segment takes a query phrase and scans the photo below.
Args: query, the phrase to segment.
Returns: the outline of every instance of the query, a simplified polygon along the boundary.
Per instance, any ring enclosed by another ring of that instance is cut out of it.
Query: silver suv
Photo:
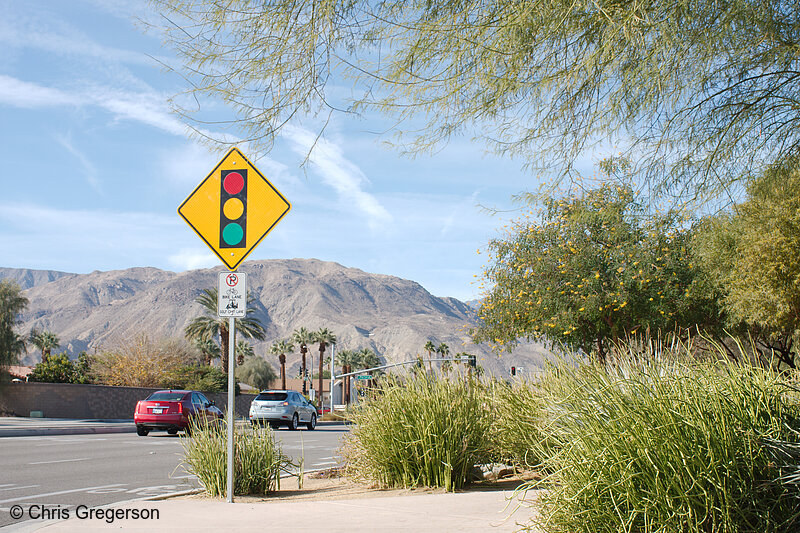
[[[254,425],[268,423],[273,429],[285,424],[290,430],[296,430],[302,422],[310,430],[314,430],[317,422],[316,408],[297,392],[288,390],[265,390],[258,394],[251,404],[249,412],[250,421]]]

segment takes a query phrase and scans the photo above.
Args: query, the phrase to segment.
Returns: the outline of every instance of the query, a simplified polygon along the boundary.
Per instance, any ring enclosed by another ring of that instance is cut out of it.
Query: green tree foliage
[[[220,348],[212,339],[203,340],[195,338],[193,343],[202,356],[204,364],[211,365],[214,359],[220,358]]]
[[[25,351],[25,340],[13,330],[18,321],[18,315],[27,308],[28,301],[18,284],[12,280],[2,279],[0,283],[0,368],[12,365],[18,361],[18,356]]]
[[[795,345],[800,334],[800,167],[796,160],[790,160],[773,166],[749,183],[746,199],[732,210],[705,219],[693,242],[702,266],[722,295],[721,301],[728,318],[728,327],[735,330],[745,326],[763,348],[780,357],[782,362],[794,368]]]
[[[341,366],[342,370],[342,374],[347,374],[353,371],[353,368],[360,364],[361,358],[357,351],[353,350],[341,349],[335,355],[335,364]],[[344,403],[349,405],[350,401],[350,386],[351,376],[343,377]]]
[[[302,392],[305,396],[307,392],[307,384],[306,379],[307,373],[306,356],[308,349],[308,345],[314,342],[315,337],[314,333],[308,330],[305,326],[302,326],[294,331],[291,336],[291,341],[298,346],[301,353],[301,360],[300,377],[303,379],[302,384]]]
[[[286,354],[291,353],[294,349],[294,345],[288,340],[280,340],[275,342],[270,346],[269,353],[278,356],[280,365],[281,389],[286,390]]]
[[[236,343],[235,352],[237,359],[237,365],[243,364],[245,358],[255,356],[254,350],[250,344],[241,340]]]
[[[182,365],[175,368],[168,374],[166,384],[160,386],[178,389],[197,390],[212,393],[227,391],[228,380],[227,374],[217,367],[188,365]],[[239,394],[238,382],[235,386],[235,394]]]
[[[647,214],[628,187],[605,185],[597,189],[546,200],[538,217],[530,214],[517,221],[505,237],[492,240],[489,245],[490,259],[483,276],[488,291],[479,311],[481,325],[473,331],[475,342],[492,342],[495,349],[511,349],[520,338],[541,340],[594,354],[603,362],[610,341],[647,332],[667,334],[702,323],[707,302],[693,297],[694,271],[688,246],[688,231],[680,228],[669,215]]]
[[[92,381],[88,356],[86,352],[82,352],[76,361],[70,359],[68,353],[63,353],[48,357],[34,367],[28,377],[28,381],[54,383],[91,383]]]
[[[255,387],[261,390],[269,388],[272,382],[277,379],[277,375],[273,367],[262,357],[252,355],[245,358],[243,363],[236,369],[236,377],[238,381],[242,382]]]
[[[42,352],[42,361],[44,361],[49,357],[52,350],[60,345],[60,342],[56,334],[48,330],[41,331],[33,327],[29,334],[29,342]]]
[[[520,154],[530,162],[546,161],[568,174],[577,158],[600,139],[621,138],[654,181],[693,192],[714,192],[759,165],[798,151],[800,115],[797,87],[800,76],[800,25],[795,3],[778,0],[733,0],[722,4],[700,0],[677,2],[580,2],[391,0],[384,2],[322,0],[311,2],[229,0],[222,6],[214,0],[152,0],[166,22],[162,30],[183,61],[181,72],[191,84],[188,94],[173,100],[189,102],[179,111],[199,125],[198,137],[207,136],[203,111],[196,103],[218,98],[233,108],[246,138],[269,148],[282,128],[308,115],[381,111],[391,117],[397,132],[410,132],[405,146],[412,150],[426,149],[461,133],[471,134],[501,153]],[[339,91],[342,80],[353,80],[352,91]]]
[[[187,325],[184,331],[186,338],[205,343],[218,338],[220,343],[220,354],[222,371],[227,373],[229,349],[229,340],[228,319],[217,317],[218,288],[203,289],[203,293],[194,300],[202,306],[203,315],[195,318]],[[265,339],[265,332],[260,320],[254,317],[256,310],[253,306],[255,299],[248,293],[247,298],[247,317],[236,319],[236,332],[247,338],[261,340]]]
[[[324,361],[324,353],[327,347],[328,346],[336,343],[337,339],[334,333],[327,328],[323,327],[314,333],[314,342],[318,342],[319,353],[317,377],[318,379],[318,391],[323,391]]]

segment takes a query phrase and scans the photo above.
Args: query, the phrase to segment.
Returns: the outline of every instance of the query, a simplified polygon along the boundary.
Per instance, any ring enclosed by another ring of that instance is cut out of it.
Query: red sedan
[[[134,416],[138,436],[147,436],[151,430],[166,430],[168,434],[174,435],[181,429],[188,434],[190,430],[190,420],[197,422],[204,420],[209,424],[217,424],[223,419],[223,413],[201,393],[196,391],[176,390],[163,390],[152,393],[148,398],[137,403]]]

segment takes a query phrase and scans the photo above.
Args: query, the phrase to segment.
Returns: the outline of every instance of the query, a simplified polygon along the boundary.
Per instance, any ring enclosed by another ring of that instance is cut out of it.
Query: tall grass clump
[[[518,380],[511,383],[499,381],[492,382],[487,389],[496,416],[490,431],[492,449],[496,459],[515,463],[525,468],[537,468],[543,463],[540,457],[546,440],[540,425],[541,413],[544,408],[542,397],[535,382]]]
[[[542,404],[540,430],[545,438],[532,451],[542,457],[548,489],[541,498],[541,526],[550,531],[589,532],[783,532],[800,530],[800,486],[798,482],[800,450],[797,391],[783,376],[754,367],[722,363],[703,363],[659,360],[602,367],[586,364],[562,363],[548,369],[537,386]]]
[[[289,457],[284,455],[270,428],[253,429],[246,427],[236,427],[234,439],[234,493],[239,495],[254,494],[264,495],[280,489],[280,474],[294,465]],[[197,476],[209,496],[220,497],[226,495],[227,459],[227,432],[225,422],[218,426],[210,426],[203,421],[192,422],[191,435],[181,439],[184,453],[183,462],[187,471]]]
[[[355,425],[343,450],[350,476],[386,487],[442,487],[449,491],[457,490],[465,484],[473,466],[485,457],[488,450],[491,415],[482,386],[477,380],[445,379],[423,375],[417,376],[409,374],[404,377],[384,380],[370,394],[370,398],[353,411],[351,418]]]

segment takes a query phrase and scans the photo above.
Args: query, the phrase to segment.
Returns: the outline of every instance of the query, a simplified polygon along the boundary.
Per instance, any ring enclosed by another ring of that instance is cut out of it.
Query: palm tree
[[[286,353],[291,353],[294,349],[294,345],[288,340],[280,340],[273,343],[270,348],[269,352],[274,355],[278,355],[281,367],[280,371],[281,379],[281,389],[286,390]]]
[[[336,336],[326,328],[322,328],[314,333],[314,342],[319,343],[319,354],[320,352],[319,363],[318,390],[320,397],[320,406],[322,401],[323,381],[323,363],[324,355],[327,345],[336,343]]]
[[[427,352],[429,357],[429,367],[432,371],[431,357],[432,359],[432,353],[436,351],[436,347],[434,343],[430,340],[425,344],[424,348]]]
[[[308,344],[314,342],[314,337],[312,332],[308,331],[306,327],[303,326],[293,332],[291,337],[292,341],[298,345],[301,353],[301,375],[303,379],[302,384],[302,392],[304,396],[307,392],[307,384],[305,378],[307,373],[306,368],[306,356]]]
[[[34,328],[30,332],[29,337],[29,341],[42,352],[42,362],[46,362],[50,355],[53,348],[57,348],[60,344],[58,337],[53,332],[45,330],[46,331],[40,331]]]
[[[438,347],[436,347],[436,353],[438,354],[443,358],[447,357],[450,353],[448,345],[444,343],[440,343]]]
[[[236,343],[235,351],[237,358],[237,364],[243,364],[245,357],[254,356],[255,354],[251,344],[241,340]]]
[[[220,348],[213,340],[209,339],[207,340],[195,339],[194,342],[195,346],[203,357],[203,360],[206,365],[210,365],[214,359],[220,357]]]
[[[351,350],[340,350],[335,356],[335,364],[342,366],[342,374],[346,374],[350,373],[353,366],[358,364],[359,360],[359,357],[355,351]],[[350,376],[343,377],[343,399],[346,405],[350,403]]]
[[[227,374],[228,368],[229,341],[228,319],[217,317],[217,310],[218,290],[215,288],[203,289],[203,293],[194,300],[202,305],[204,315],[194,318],[186,327],[184,331],[186,338],[202,341],[212,340],[218,336],[220,343],[220,354],[222,370]],[[256,300],[248,293],[246,312],[248,316],[236,320],[236,331],[241,333],[243,337],[263,340],[265,336],[265,331],[260,321],[252,316],[256,309],[250,306]]]
[[[358,364],[359,368],[367,369],[376,367],[381,365],[381,361],[378,355],[370,349],[365,348],[357,351],[358,360]]]

